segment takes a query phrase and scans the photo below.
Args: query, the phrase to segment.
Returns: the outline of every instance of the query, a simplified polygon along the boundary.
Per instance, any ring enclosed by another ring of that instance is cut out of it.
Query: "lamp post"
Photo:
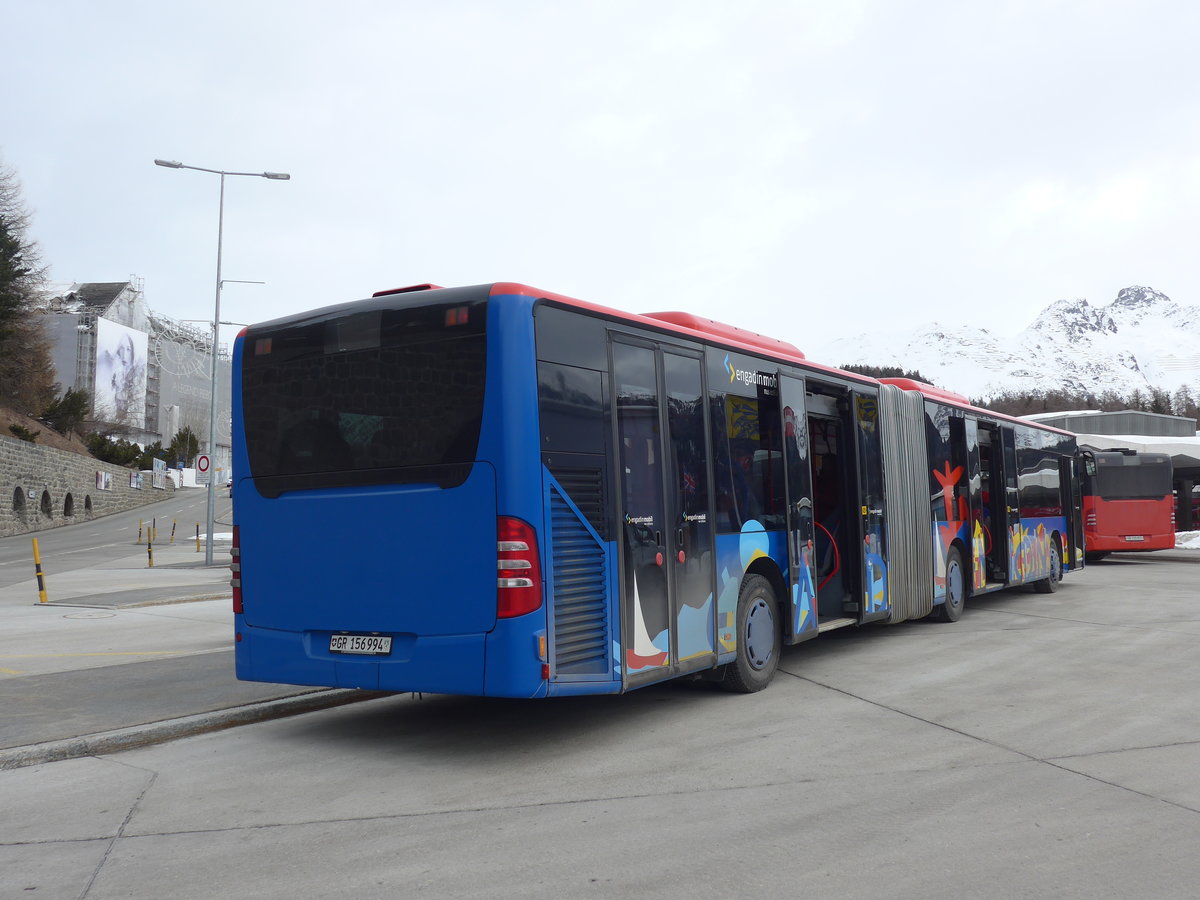
[[[176,169],[188,169],[220,175],[220,190],[214,313],[212,322],[213,336],[211,375],[209,433],[209,457],[215,457],[216,440],[218,359],[217,339],[219,335],[222,280],[223,203],[226,176],[239,176],[260,177],[272,180],[290,180],[290,174],[274,172],[233,172],[186,165],[179,162],[155,159],[154,163],[159,166]],[[211,567],[213,560],[213,539],[215,492],[214,476],[210,469],[207,493],[206,514],[207,536],[206,542],[205,565]]]

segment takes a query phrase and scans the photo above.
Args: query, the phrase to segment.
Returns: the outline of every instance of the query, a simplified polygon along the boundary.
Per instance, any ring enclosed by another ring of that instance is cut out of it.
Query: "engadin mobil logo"
[[[751,386],[765,386],[771,388],[776,387],[777,377],[772,374],[736,369],[730,361],[729,355],[727,353],[724,360],[725,369],[729,372],[731,383],[738,381]]]

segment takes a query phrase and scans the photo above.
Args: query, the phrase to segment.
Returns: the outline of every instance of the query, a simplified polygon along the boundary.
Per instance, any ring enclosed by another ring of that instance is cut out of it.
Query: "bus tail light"
[[[240,529],[239,525],[234,525],[232,530],[231,563],[231,580],[233,613],[238,614],[243,613],[241,578],[240,545]]]
[[[497,618],[506,618],[518,616],[538,609],[543,601],[539,558],[536,535],[532,526],[522,520],[510,517],[497,517]]]

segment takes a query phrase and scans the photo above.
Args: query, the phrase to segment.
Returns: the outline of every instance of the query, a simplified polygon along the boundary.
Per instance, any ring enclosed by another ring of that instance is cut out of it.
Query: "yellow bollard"
[[[173,520],[172,525],[170,536],[169,543],[173,545],[174,544],[176,527],[176,520]]]
[[[47,603],[47,594],[41,564],[39,547],[37,538],[33,538],[32,540],[35,569],[38,585],[39,603]]]
[[[148,564],[148,568],[153,568],[154,566],[152,544],[152,540],[148,540],[147,542]]]
[[[157,540],[157,533],[156,518],[152,518],[152,522],[150,530],[148,534],[148,543]]]
[[[195,536],[196,544],[196,552],[201,552],[200,540],[199,529],[199,522],[196,525],[196,538]]]
[[[142,542],[143,524],[143,520],[139,520],[139,527],[138,536],[135,544],[139,546]]]

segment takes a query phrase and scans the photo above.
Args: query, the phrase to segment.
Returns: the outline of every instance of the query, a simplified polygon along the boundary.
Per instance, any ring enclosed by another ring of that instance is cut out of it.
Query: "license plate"
[[[1126,542],[1144,542],[1145,537],[1140,535],[1132,536],[1134,535],[1130,535],[1125,537]]]
[[[392,640],[391,636],[347,634],[333,634],[330,638],[329,649],[331,653],[366,655],[389,655],[392,647]]]

